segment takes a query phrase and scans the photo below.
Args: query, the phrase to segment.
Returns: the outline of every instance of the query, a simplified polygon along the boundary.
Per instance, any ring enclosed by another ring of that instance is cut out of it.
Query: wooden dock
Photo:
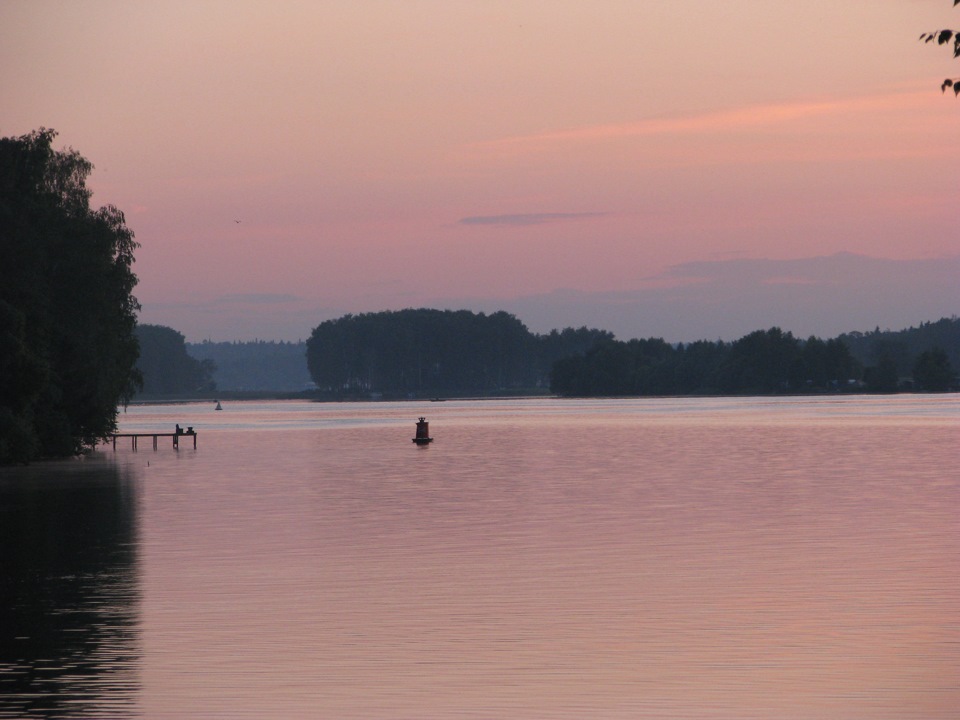
[[[191,429],[186,431],[169,433],[120,433],[109,435],[112,439],[114,452],[116,450],[117,438],[131,438],[132,443],[131,447],[135,452],[138,448],[138,440],[141,438],[152,438],[153,446],[153,450],[158,450],[158,438],[172,438],[172,448],[179,449],[179,439],[192,437],[193,441],[193,448],[196,449],[197,445],[197,432]]]

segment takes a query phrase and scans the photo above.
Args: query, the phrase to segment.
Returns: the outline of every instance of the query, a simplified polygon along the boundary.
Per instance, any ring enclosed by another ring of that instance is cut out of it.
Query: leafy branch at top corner
[[[928,43],[936,40],[938,45],[944,45],[952,41],[954,46],[953,54],[954,58],[960,57],[960,31],[955,31],[947,29],[921,34],[919,40]],[[943,81],[941,88],[944,93],[948,87],[953,87],[955,96],[960,96],[960,78],[952,79],[948,78]],[[953,6],[955,7],[960,4],[960,0],[953,0]]]

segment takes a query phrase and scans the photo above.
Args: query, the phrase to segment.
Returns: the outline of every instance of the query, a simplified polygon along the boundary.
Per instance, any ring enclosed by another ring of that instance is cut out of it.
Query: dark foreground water
[[[343,404],[247,403],[133,407],[120,418],[123,431],[170,431],[175,423],[199,429],[198,447],[141,441],[137,453],[123,440],[82,460],[0,471],[0,718],[666,718],[894,720],[956,718],[960,702],[960,397],[900,396],[886,398],[623,400]],[[410,442],[418,415],[427,415],[435,442],[420,449]]]

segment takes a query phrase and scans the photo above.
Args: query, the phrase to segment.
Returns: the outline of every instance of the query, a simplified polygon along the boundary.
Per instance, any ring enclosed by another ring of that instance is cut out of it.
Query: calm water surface
[[[171,431],[176,422],[199,430],[198,445],[140,442],[137,453],[123,439],[83,460],[0,471],[0,718],[494,718],[955,719],[960,707],[960,434],[960,397],[895,397],[328,404],[240,403],[132,407],[120,417],[123,432]],[[410,441],[420,414],[430,421],[434,444],[419,448]]]

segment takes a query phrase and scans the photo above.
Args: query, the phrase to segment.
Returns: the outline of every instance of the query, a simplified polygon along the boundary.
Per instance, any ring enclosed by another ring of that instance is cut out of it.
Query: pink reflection
[[[261,416],[277,429],[258,433],[240,425],[206,430],[197,453],[155,453],[143,475],[143,613],[145,706],[149,717],[246,713],[290,717],[477,717],[949,718],[959,699],[955,686],[958,545],[953,514],[960,488],[949,470],[958,408],[951,397],[930,407],[906,398],[872,402],[711,400],[624,402],[445,403],[429,407],[433,445],[418,452],[408,440],[417,404],[288,405],[301,426],[283,428],[278,409]]]

